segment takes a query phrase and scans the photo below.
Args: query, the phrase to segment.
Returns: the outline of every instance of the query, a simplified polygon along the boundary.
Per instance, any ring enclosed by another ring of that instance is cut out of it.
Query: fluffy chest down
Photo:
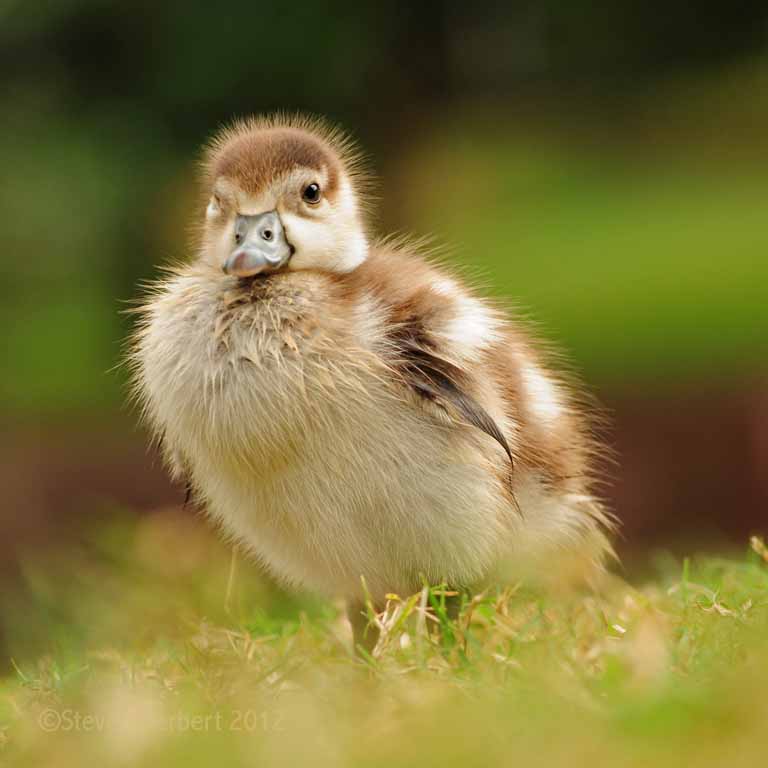
[[[511,509],[475,441],[456,440],[456,433],[427,414],[388,377],[381,355],[382,332],[370,307],[337,303],[320,276],[255,282],[247,288],[232,281],[207,281],[191,275],[176,278],[153,303],[139,345],[142,384],[149,418],[164,435],[169,449],[181,462],[211,514],[282,579],[327,591],[354,594],[363,575],[373,592],[413,589],[422,577],[468,582],[483,575],[509,535]]]

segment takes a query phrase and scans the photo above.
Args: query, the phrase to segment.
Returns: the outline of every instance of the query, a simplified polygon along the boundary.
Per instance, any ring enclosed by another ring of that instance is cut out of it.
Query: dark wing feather
[[[412,323],[399,327],[396,340],[399,356],[398,367],[406,383],[422,397],[433,402],[448,412],[454,411],[469,424],[481,430],[498,442],[504,449],[512,465],[514,465],[514,459],[508,442],[496,423],[482,406],[467,390],[465,373],[457,366],[441,357],[433,351],[426,334]]]
[[[193,498],[194,490],[188,471],[182,467],[179,467],[179,478],[183,481],[185,494],[182,509],[186,510]],[[155,437],[152,443],[152,449],[155,453],[162,454],[164,451],[165,437],[166,435],[165,430]]]

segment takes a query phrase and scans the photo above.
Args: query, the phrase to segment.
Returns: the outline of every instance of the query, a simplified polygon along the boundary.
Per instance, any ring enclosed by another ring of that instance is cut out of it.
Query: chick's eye
[[[319,202],[321,195],[320,186],[314,182],[307,185],[302,192],[302,198],[306,203],[315,204]]]

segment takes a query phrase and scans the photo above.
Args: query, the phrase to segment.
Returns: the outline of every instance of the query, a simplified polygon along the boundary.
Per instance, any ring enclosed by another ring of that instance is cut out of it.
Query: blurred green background
[[[4,554],[59,541],[82,520],[179,503],[181,492],[171,488],[124,404],[125,372],[117,367],[131,320],[122,313],[163,262],[185,256],[188,222],[198,214],[194,174],[198,148],[218,126],[240,115],[279,109],[318,112],[348,127],[364,146],[381,181],[378,230],[433,234],[491,291],[521,306],[562,347],[609,410],[614,426],[608,437],[619,457],[604,491],[624,522],[623,552],[650,543],[736,541],[764,526],[768,498],[768,391],[765,386],[768,308],[768,5],[715,3],[565,2],[380,4],[295,2],[164,3],[70,0],[41,4],[0,1],[0,225],[4,362],[1,389]]]

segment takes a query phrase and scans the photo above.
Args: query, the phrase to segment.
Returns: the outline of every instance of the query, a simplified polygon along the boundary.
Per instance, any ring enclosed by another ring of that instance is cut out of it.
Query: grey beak
[[[282,223],[277,211],[273,211],[251,216],[238,215],[235,224],[235,238],[234,249],[224,263],[223,270],[227,274],[243,277],[249,277],[260,273],[275,271],[286,265],[294,250],[287,241]]]

